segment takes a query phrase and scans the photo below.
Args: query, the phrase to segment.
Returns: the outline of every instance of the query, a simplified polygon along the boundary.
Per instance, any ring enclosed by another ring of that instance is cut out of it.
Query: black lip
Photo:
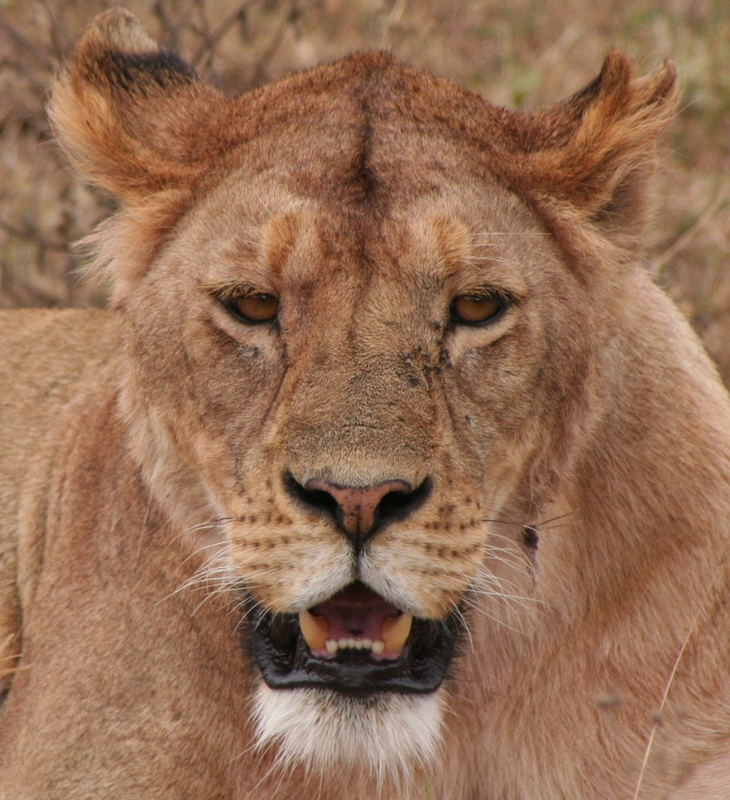
[[[446,677],[455,652],[458,635],[461,628],[458,611],[441,620],[415,619],[405,648],[400,658],[392,661],[375,661],[365,651],[347,651],[332,659],[313,657],[301,635],[297,614],[273,614],[252,602],[248,602],[246,644],[269,687],[279,689],[304,688],[320,688],[347,694],[363,695],[388,692],[415,694],[424,694],[434,692]]]

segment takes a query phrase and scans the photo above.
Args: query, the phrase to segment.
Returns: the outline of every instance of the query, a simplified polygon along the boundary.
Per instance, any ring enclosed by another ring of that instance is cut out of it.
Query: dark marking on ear
[[[581,113],[585,110],[585,106],[591,102],[599,92],[604,77],[605,65],[601,71],[587,86],[576,92],[566,100],[566,105],[572,107],[578,107]]]
[[[179,88],[191,85],[199,80],[194,70],[175,53],[168,51],[158,51],[147,53],[126,53],[119,51],[109,51],[99,55],[97,59],[86,64],[82,74],[89,83],[98,84],[101,77],[108,85],[131,93],[136,92],[146,95],[149,87],[155,91],[162,89]]]

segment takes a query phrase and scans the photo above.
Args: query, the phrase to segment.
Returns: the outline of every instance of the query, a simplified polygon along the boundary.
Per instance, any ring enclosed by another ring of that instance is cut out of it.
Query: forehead
[[[179,253],[205,254],[205,259],[197,263],[214,279],[235,281],[238,276],[260,286],[268,281],[321,280],[325,278],[372,277],[379,273],[392,277],[446,278],[474,283],[487,270],[494,281],[514,280],[514,264],[526,264],[526,253],[534,253],[548,238],[538,218],[516,196],[495,182],[461,181],[431,173],[431,191],[415,194],[406,192],[399,196],[396,184],[386,211],[378,212],[358,204],[347,205],[339,201],[336,192],[319,197],[302,196],[291,191],[291,184],[267,174],[252,178],[243,171],[229,175],[190,213],[189,224],[175,248]]]
[[[246,165],[254,175],[265,171],[287,182],[293,194],[320,198],[327,194],[347,204],[386,205],[396,181],[400,192],[421,193],[429,191],[433,171],[451,173],[455,170],[489,174],[491,155],[507,138],[502,113],[478,96],[458,86],[397,63],[385,53],[366,53],[268,86],[229,105],[226,118],[220,123],[228,132],[230,162]]]
[[[485,113],[482,99],[452,85],[371,55],[366,69],[348,69],[341,82],[314,82],[304,86],[276,84],[246,110],[248,129],[238,132],[239,142],[216,169],[189,218],[195,235],[217,265],[256,264],[267,271],[283,275],[293,263],[306,273],[307,264],[356,269],[360,272],[397,265],[418,268],[444,267],[493,254],[495,263],[519,243],[512,234],[543,230],[535,216],[493,173],[488,129],[478,141],[473,134],[476,112]],[[498,126],[485,116],[482,122],[498,138]],[[298,251],[308,257],[290,259]]]

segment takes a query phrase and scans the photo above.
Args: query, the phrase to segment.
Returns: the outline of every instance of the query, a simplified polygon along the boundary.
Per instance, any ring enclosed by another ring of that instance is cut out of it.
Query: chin
[[[308,771],[333,776],[352,774],[370,778],[376,788],[387,785],[406,786],[413,778],[414,772],[437,759],[441,743],[441,728],[445,702],[442,689],[428,694],[376,693],[352,696],[327,689],[312,688],[272,689],[262,681],[255,695],[255,717],[258,747],[262,749],[273,745],[278,748],[278,760],[286,766],[301,765]]]

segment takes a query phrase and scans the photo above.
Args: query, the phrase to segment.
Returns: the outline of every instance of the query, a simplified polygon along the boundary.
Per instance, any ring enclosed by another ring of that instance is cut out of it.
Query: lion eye
[[[508,304],[496,294],[486,294],[484,295],[461,295],[456,297],[452,304],[452,316],[458,322],[463,324],[476,325],[487,322],[495,318]]]
[[[271,321],[276,317],[279,309],[279,300],[275,295],[268,293],[255,293],[231,298],[226,301],[225,305],[235,317],[246,323],[255,324]]]

